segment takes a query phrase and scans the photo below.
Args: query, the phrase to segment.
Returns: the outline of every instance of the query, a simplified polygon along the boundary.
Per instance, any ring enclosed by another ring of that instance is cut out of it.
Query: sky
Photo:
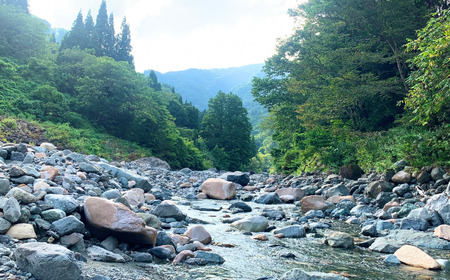
[[[236,67],[256,63],[262,63],[275,53],[278,40],[291,34],[295,24],[293,19],[288,16],[287,12],[289,8],[295,8],[302,0],[107,0],[108,13],[113,13],[116,27],[116,35],[120,30],[120,25],[125,15],[131,29],[131,37],[136,70],[142,72],[148,69],[152,69],[160,72],[177,71],[192,68],[206,69]],[[29,0],[29,7],[32,14],[48,21],[55,28],[61,28],[70,29],[80,9],[84,17],[90,9],[95,20],[102,0]]]

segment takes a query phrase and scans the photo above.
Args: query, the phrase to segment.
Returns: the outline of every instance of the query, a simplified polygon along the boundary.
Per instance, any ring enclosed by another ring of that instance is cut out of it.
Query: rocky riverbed
[[[94,155],[83,155],[67,150],[59,150],[49,142],[38,147],[22,144],[1,144],[0,152],[0,279],[96,279],[278,279],[282,280],[305,279],[450,279],[450,174],[443,166],[414,171],[403,161],[396,164],[393,171],[383,174],[363,174],[355,167],[349,167],[338,174],[310,173],[301,177],[237,172],[197,171],[186,169],[172,171],[167,163],[153,157],[130,162],[109,162]]]

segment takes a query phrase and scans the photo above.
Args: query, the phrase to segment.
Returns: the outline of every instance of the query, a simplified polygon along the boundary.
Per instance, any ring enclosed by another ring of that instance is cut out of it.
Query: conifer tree
[[[108,18],[107,11],[106,2],[107,1],[103,0],[99,9],[98,15],[97,16],[93,34],[93,45],[97,56],[102,56],[109,55],[108,50],[108,45],[109,45],[108,41],[109,35],[111,31]]]
[[[126,18],[124,18],[121,27],[121,32],[118,36],[117,43],[117,55],[116,60],[119,61],[127,61],[130,65],[134,65],[133,62],[133,57],[131,53],[132,49],[131,42],[130,28],[126,21]]]
[[[154,71],[155,70],[151,70],[149,75],[150,81],[149,85],[156,91],[161,91],[161,85],[158,81],[156,74]]]
[[[69,49],[77,46],[81,48],[82,49],[86,48],[86,44],[85,29],[83,21],[83,18],[81,10],[80,11],[76,19],[73,24],[72,28],[64,37],[61,43],[61,49]]]
[[[29,13],[28,4],[28,0],[1,0],[1,2],[0,3],[4,5],[11,5],[19,7],[25,11],[27,13]]]
[[[91,10],[89,10],[84,23],[84,30],[86,43],[85,46],[88,49],[93,49],[94,47],[93,41],[94,23],[93,18],[91,14]]]
[[[116,39],[115,35],[114,22],[114,18],[113,13],[111,13],[108,20],[109,30],[107,34],[105,35],[107,36],[105,41],[106,43],[106,48],[107,56],[111,57],[117,60]]]

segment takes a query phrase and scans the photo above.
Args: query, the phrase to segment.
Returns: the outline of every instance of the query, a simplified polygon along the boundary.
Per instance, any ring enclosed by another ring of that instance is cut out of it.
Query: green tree
[[[131,42],[131,37],[129,25],[128,25],[125,16],[124,18],[121,27],[121,33],[119,33],[117,40],[117,53],[116,60],[119,61],[125,61],[129,63],[130,65],[134,65],[133,59],[134,61],[134,59],[131,53],[132,49]]]
[[[99,9],[98,16],[97,14],[96,22],[93,33],[93,44],[95,51],[96,56],[109,56],[111,53],[111,48],[110,44],[111,32],[107,11],[106,1],[103,0]]]
[[[441,15],[436,14],[428,23],[426,27],[419,31],[415,40],[407,44],[407,51],[419,53],[409,61],[414,69],[409,78],[411,89],[405,101],[406,107],[412,111],[413,115],[413,120],[421,124],[425,125],[429,123],[438,124],[450,121],[450,18],[450,10],[444,10]]]
[[[88,40],[86,35],[85,28],[81,11],[81,9],[77,17],[72,26],[72,28],[64,37],[61,43],[60,50],[73,48],[74,47],[79,47],[84,50],[87,46],[87,42]]]
[[[151,70],[149,76],[150,81],[149,82],[150,87],[151,87],[156,91],[161,91],[161,85],[158,81],[156,74],[154,70]]]
[[[1,4],[6,5],[12,5],[18,7],[23,10],[27,13],[29,13],[29,9],[28,0],[2,0],[1,3]]]
[[[84,30],[86,38],[86,43],[85,47],[88,49],[94,49],[93,36],[95,26],[94,23],[93,18],[91,14],[91,10],[89,10],[85,20],[84,25],[85,30]]]
[[[211,152],[214,158],[214,165],[220,169],[233,170],[243,169],[247,165],[254,154],[250,133],[252,128],[247,116],[247,111],[242,105],[242,101],[238,96],[231,93],[227,94],[220,92],[215,97],[210,99],[208,104],[208,108],[202,122],[202,126],[201,135],[204,140],[207,147]]]

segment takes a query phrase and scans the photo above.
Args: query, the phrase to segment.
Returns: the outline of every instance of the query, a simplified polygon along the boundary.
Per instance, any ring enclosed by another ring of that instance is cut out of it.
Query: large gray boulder
[[[273,233],[276,234],[283,234],[284,237],[289,238],[301,238],[306,236],[306,234],[305,229],[301,226],[297,225],[294,225],[290,226],[274,230]]]
[[[430,212],[437,212],[445,224],[450,224],[450,197],[445,194],[438,194],[440,195],[435,195],[430,198],[427,202],[425,206],[426,209]]]
[[[62,279],[67,280],[76,280],[81,279],[82,272],[78,264],[75,259],[74,253],[62,246],[38,242],[31,243],[28,243],[21,245],[15,250],[14,255],[16,259],[16,263],[19,268],[32,274],[36,278],[40,280],[58,280]]]
[[[110,171],[112,176],[119,179],[123,177],[129,181],[135,181],[136,185],[134,187],[143,189],[145,192],[149,191],[152,187],[149,182],[146,178],[137,174],[132,171],[123,169],[104,163],[100,163],[97,165],[108,171]]]
[[[239,184],[243,186],[245,186],[249,183],[250,179],[249,175],[246,173],[239,171],[235,171],[237,172],[229,172],[225,173],[218,178],[223,179],[225,179],[224,180]]]
[[[49,194],[45,196],[45,202],[53,206],[53,208],[62,210],[63,211],[67,214],[69,214],[73,212],[77,209],[79,205],[77,201],[75,199],[68,195],[56,194]]]
[[[152,212],[152,214],[160,218],[173,218],[178,221],[183,221],[186,217],[186,215],[175,205],[163,202],[157,206]]]
[[[260,232],[265,230],[268,226],[268,221],[265,217],[261,216],[255,216],[250,218],[239,220],[237,221],[232,223],[231,226],[237,229],[242,231],[253,232]]]

